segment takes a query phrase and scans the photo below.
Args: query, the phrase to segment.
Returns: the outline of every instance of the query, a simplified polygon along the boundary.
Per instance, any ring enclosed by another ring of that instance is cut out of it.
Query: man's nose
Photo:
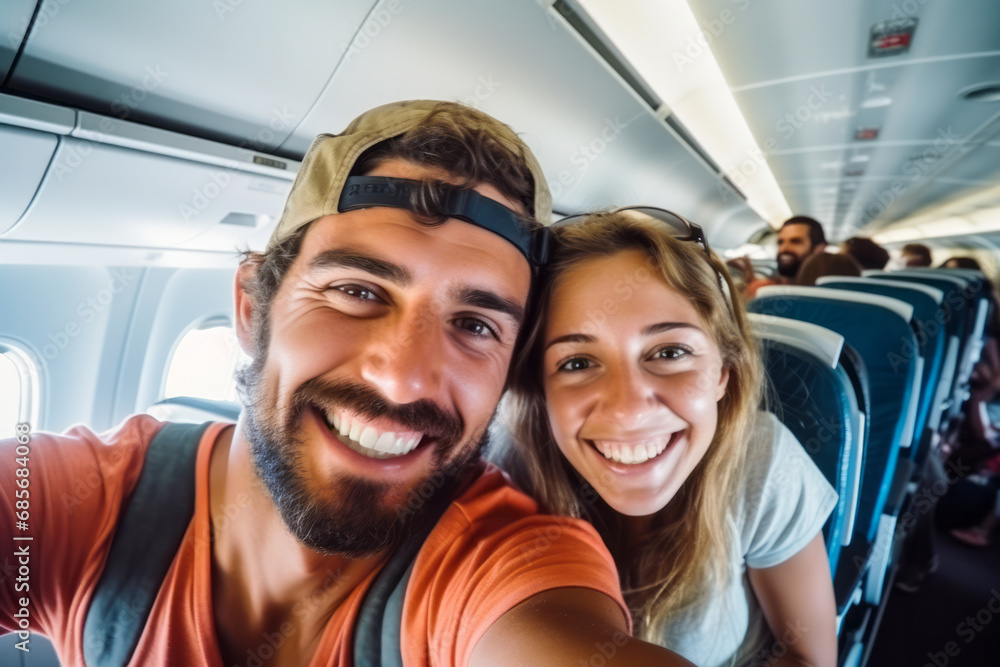
[[[421,399],[434,398],[441,387],[445,341],[440,318],[425,309],[414,309],[384,323],[386,328],[378,334],[374,334],[363,359],[361,370],[362,378],[380,391],[385,398],[397,404],[405,404]]]

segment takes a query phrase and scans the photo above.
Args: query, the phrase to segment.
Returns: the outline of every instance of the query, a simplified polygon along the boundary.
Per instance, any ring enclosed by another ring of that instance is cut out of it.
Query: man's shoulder
[[[493,463],[485,463],[480,469],[476,478],[453,500],[448,512],[460,512],[470,524],[496,518],[517,518],[540,514],[539,505],[535,500],[516,487],[507,474]]]
[[[33,476],[37,473],[45,477],[62,475],[90,486],[104,486],[108,477],[121,476],[129,477],[129,471],[141,465],[149,445],[164,424],[148,415],[134,415],[112,428],[99,433],[84,425],[74,425],[60,434],[45,432],[31,433],[30,438]]]

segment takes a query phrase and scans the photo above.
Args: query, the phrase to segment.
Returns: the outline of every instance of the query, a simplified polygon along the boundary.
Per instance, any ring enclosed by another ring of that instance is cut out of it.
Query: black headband
[[[470,223],[499,235],[512,244],[523,254],[531,266],[535,268],[542,266],[547,262],[549,249],[549,230],[545,228],[531,230],[526,227],[521,216],[494,200],[471,189],[448,188],[441,204],[441,213]],[[413,188],[422,186],[420,181],[389,177],[350,176],[346,180],[338,205],[338,211],[343,212],[368,207],[377,206],[412,209]]]

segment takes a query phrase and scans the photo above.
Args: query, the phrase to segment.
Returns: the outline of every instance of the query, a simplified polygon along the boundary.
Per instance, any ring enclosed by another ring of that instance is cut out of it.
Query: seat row
[[[896,272],[868,271],[861,277],[828,277],[819,279],[815,287],[775,286],[761,288],[748,306],[761,346],[770,386],[768,406],[796,436],[838,493],[840,498],[824,529],[837,603],[841,665],[864,664],[896,569],[902,539],[915,522],[928,519],[926,506],[912,504],[930,456],[937,456],[944,435],[957,429],[974,365],[980,355],[991,303],[989,284],[980,272],[968,270],[910,269]]]

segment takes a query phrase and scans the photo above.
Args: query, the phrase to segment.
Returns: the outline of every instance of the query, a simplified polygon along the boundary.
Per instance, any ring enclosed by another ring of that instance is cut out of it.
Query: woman
[[[513,443],[500,454],[507,469],[551,511],[590,518],[614,553],[638,637],[670,647],[701,667],[734,664],[836,664],[835,608],[827,557],[820,530],[837,496],[793,437],[772,415],[758,412],[763,377],[756,345],[741,303],[729,302],[734,291],[724,266],[700,240],[700,230],[666,211],[643,209],[661,220],[633,211],[602,213],[555,229],[553,258],[541,287],[537,324],[528,334],[526,353],[516,369],[503,412]]]
[[[794,281],[796,285],[805,286],[814,286],[818,278],[826,276],[847,276],[860,277],[862,273],[861,267],[853,257],[845,254],[835,254],[822,252],[814,254],[805,259]]]

